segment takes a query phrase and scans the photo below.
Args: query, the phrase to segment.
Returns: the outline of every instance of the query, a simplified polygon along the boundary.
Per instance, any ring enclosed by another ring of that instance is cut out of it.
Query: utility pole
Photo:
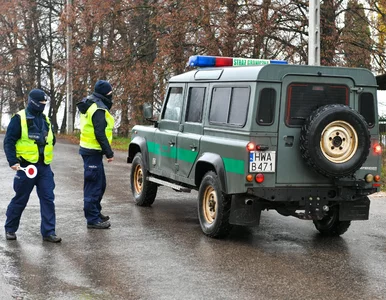
[[[313,65],[320,66],[320,0],[309,0],[309,32],[308,55],[308,64]]]
[[[69,16],[72,8],[72,0],[67,0],[67,26],[66,55],[66,116],[67,134],[72,134],[74,130],[73,126],[74,124],[73,108],[72,87],[72,72],[71,68],[72,48],[71,44],[72,34],[72,30],[71,26],[69,22],[70,18]]]

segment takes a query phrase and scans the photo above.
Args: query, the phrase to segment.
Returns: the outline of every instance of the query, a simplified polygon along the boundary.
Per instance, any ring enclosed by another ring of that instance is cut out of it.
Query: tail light
[[[373,150],[374,154],[379,155],[382,153],[382,148],[380,144],[379,143],[375,143],[373,146]]]
[[[256,149],[256,145],[254,143],[250,142],[247,144],[247,150],[250,151],[254,151]]]
[[[261,151],[265,151],[269,149],[269,146],[265,145],[260,145],[252,143],[254,142],[249,142],[247,145],[247,150],[250,151],[256,151],[254,150]]]
[[[255,179],[257,183],[262,183],[264,180],[264,175],[262,173],[258,173],[257,175],[256,173]]]
[[[381,187],[381,183],[379,181],[381,180],[381,176],[379,175],[375,175],[374,177],[374,181],[377,183],[373,183],[373,187]]]
[[[252,182],[253,180],[253,175],[252,174],[248,174],[246,177],[247,182]]]
[[[368,183],[372,182],[374,180],[374,176],[371,174],[367,174],[365,177],[365,181]]]

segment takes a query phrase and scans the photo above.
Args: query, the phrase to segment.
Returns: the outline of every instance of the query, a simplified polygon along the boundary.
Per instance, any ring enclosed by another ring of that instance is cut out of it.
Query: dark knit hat
[[[44,110],[45,104],[41,103],[40,102],[40,101],[44,102],[48,100],[48,98],[44,91],[43,91],[39,89],[35,89],[31,90],[28,96],[28,108],[29,108],[35,111],[41,112]]]
[[[98,80],[95,85],[94,90],[95,92],[104,96],[105,96],[111,92],[112,91],[112,87],[108,81],[102,80]]]

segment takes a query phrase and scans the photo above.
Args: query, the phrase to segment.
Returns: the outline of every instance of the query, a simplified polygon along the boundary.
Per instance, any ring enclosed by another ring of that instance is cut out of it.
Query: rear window
[[[274,89],[270,88],[265,88],[261,91],[260,95],[257,115],[256,120],[259,125],[271,125],[273,122],[274,118],[275,106],[276,92]]]
[[[310,116],[313,111],[322,106],[330,104],[341,104],[348,105],[349,101],[349,90],[347,86],[343,85],[304,83],[294,83],[288,86],[287,95],[287,103],[286,124],[290,126],[302,126],[307,117]]]
[[[365,119],[369,127],[373,127],[375,123],[375,110],[374,97],[372,93],[365,92],[361,94],[360,93],[359,102],[359,112]]]

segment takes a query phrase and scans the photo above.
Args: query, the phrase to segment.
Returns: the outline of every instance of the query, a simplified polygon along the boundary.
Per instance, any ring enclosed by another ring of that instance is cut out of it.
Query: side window
[[[372,93],[365,92],[361,94],[360,93],[359,102],[359,112],[365,119],[368,124],[369,127],[373,127],[375,123],[375,115],[374,98]]]
[[[241,127],[245,125],[248,110],[250,91],[248,87],[218,87],[213,89],[212,99],[210,111],[209,115],[209,119],[210,123],[228,124],[229,125]]]
[[[210,110],[209,121],[215,123],[223,123],[221,124],[227,123],[228,112],[229,108],[231,92],[231,88],[214,88],[213,90],[211,107]]]
[[[204,102],[205,92],[206,89],[202,87],[193,87],[189,89],[188,101],[187,106],[186,118],[185,121],[188,122],[202,123],[203,106]]]
[[[169,92],[166,104],[162,119],[174,121],[179,121],[181,116],[183,100],[183,91],[182,87],[173,87],[169,89]]]
[[[231,105],[230,107],[229,118],[228,123],[233,125],[242,126],[245,124],[248,109],[249,99],[249,89],[247,88],[233,88],[232,95]]]
[[[256,122],[260,125],[270,125],[273,123],[274,119],[275,108],[276,92],[274,89],[270,88],[265,88],[261,90],[259,100],[258,109],[256,117]]]

